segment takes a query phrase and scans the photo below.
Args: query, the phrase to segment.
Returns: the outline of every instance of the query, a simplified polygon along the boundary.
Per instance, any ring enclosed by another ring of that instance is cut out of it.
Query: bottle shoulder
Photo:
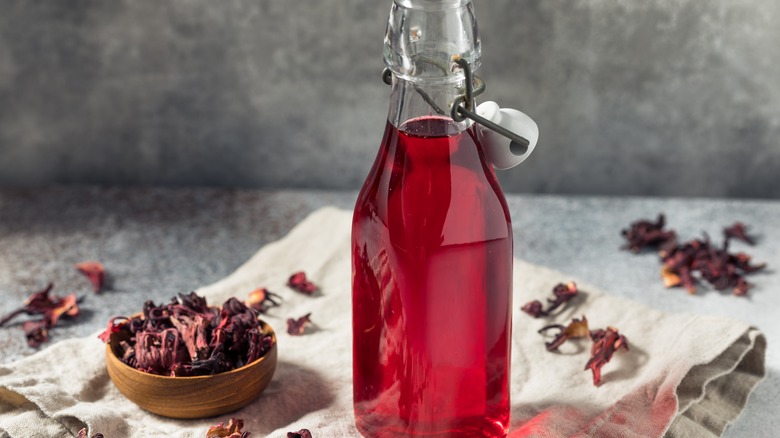
[[[455,135],[435,137],[417,137],[398,132],[386,133],[373,167],[359,195],[355,209],[355,227],[403,229],[409,239],[441,239],[443,244],[459,244],[487,240],[511,238],[511,222],[503,193],[492,169],[486,162],[475,136],[468,130]]]

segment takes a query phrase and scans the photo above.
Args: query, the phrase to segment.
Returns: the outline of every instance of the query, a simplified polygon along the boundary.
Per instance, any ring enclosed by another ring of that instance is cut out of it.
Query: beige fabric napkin
[[[209,426],[232,416],[245,419],[245,428],[255,436],[285,437],[285,432],[308,428],[319,438],[359,436],[353,424],[351,392],[350,213],[328,207],[312,214],[281,240],[263,248],[232,275],[198,291],[216,305],[233,295],[244,299],[252,289],[263,285],[281,294],[285,301],[265,318],[278,333],[279,363],[272,383],[258,400],[238,412],[218,418],[188,421],[172,420],[149,414],[123,398],[111,382],[105,370],[103,344],[93,336],[59,342],[28,358],[0,367],[0,436],[23,437],[73,436],[86,425],[90,434],[102,432],[108,437],[202,437]],[[582,370],[588,357],[587,342],[565,344],[557,355],[546,351],[537,329],[550,321],[533,319],[518,310],[521,304],[535,298],[544,299],[557,282],[576,280],[557,272],[515,260],[512,380],[512,436],[566,437],[571,436],[619,437],[716,437],[740,414],[749,394],[764,376],[765,336],[747,324],[727,319],[689,314],[667,314],[604,293],[591,286],[577,282],[586,297],[554,319],[565,324],[571,317],[586,314],[592,327],[616,326],[629,339],[631,351],[616,353],[612,361],[603,368],[603,385],[593,388],[590,372]],[[312,297],[300,295],[283,286],[290,273],[303,269],[322,287],[322,294]],[[297,338],[285,334],[285,319],[310,312],[317,329]]]

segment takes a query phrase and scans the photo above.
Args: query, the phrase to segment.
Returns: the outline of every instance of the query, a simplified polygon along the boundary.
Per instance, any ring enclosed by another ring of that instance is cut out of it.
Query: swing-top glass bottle
[[[352,246],[354,404],[357,428],[367,437],[437,436],[506,437],[509,425],[509,401],[513,232],[506,202],[492,167],[487,161],[474,123],[452,119],[450,108],[465,92],[465,74],[455,61],[462,58],[475,71],[480,65],[480,43],[471,0],[395,0],[392,6],[385,42],[385,63],[391,74],[386,75],[392,87],[388,120],[378,155],[359,195],[354,212]]]

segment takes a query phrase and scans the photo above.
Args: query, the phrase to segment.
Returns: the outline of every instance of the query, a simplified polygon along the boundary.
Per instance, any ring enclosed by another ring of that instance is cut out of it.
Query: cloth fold
[[[762,333],[745,323],[724,318],[687,314],[667,314],[608,294],[559,272],[514,260],[514,289],[512,381],[512,436],[566,437],[573,436],[618,437],[719,437],[729,423],[737,418],[753,389],[765,377],[764,360],[766,341]],[[236,412],[218,418],[182,421],[163,418],[146,412],[124,398],[112,384],[105,369],[104,346],[95,336],[59,342],[23,360],[0,366],[0,436],[21,437],[74,436],[84,426],[91,434],[102,432],[108,437],[139,436],[203,437],[209,426],[232,417],[242,418],[253,436],[285,437],[286,432],[308,427],[317,438],[359,436],[353,422],[351,380],[350,212],[329,208],[318,210],[294,228],[286,237],[263,248],[227,278],[197,290],[216,306],[233,296],[243,299],[256,287],[266,287],[283,296],[283,303],[263,317],[278,332],[279,362],[272,383],[256,401]],[[552,321],[564,324],[584,313],[592,327],[616,326],[628,338],[631,350],[617,353],[603,369],[602,386],[593,387],[590,372],[583,369],[589,355],[588,343],[565,343],[557,354],[545,351],[544,339],[535,331]],[[521,304],[533,299],[543,300],[556,283],[575,281],[584,295],[553,318],[533,319],[518,310]],[[322,292],[310,298],[287,289],[284,284],[291,273],[303,269],[321,288]],[[311,312],[315,330],[299,338],[285,334],[285,320]]]

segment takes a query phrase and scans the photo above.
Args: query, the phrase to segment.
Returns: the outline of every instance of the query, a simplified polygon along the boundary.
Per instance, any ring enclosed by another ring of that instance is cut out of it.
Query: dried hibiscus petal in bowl
[[[273,338],[260,323],[257,312],[235,298],[230,298],[219,308],[209,306],[204,298],[193,293],[181,294],[166,304],[156,305],[149,300],[145,303],[141,314],[129,318],[115,317],[109,321],[106,330],[98,337],[105,342],[111,343],[115,354],[123,363],[147,373],[175,377],[217,374],[239,368],[256,360],[269,351],[274,344]]]
[[[296,432],[288,432],[287,434],[287,438],[312,438],[312,436],[311,432],[307,429],[302,429]]]

